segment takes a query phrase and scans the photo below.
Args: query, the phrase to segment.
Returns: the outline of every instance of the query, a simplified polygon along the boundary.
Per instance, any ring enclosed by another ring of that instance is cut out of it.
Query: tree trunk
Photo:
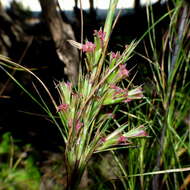
[[[75,2],[75,6],[73,7],[78,8],[78,0],[74,0]]]
[[[94,0],[89,0],[90,8],[90,10],[94,10]]]
[[[138,12],[140,8],[140,0],[135,0],[134,3],[134,8],[135,12]]]
[[[77,84],[78,74],[78,69],[79,59],[78,50],[72,46],[66,41],[70,39],[75,40],[74,33],[70,25],[63,22],[61,15],[61,13],[57,11],[58,4],[57,0],[39,0],[41,5],[43,15],[48,26],[54,42],[56,50],[56,52],[61,62],[63,62],[65,67],[64,71],[68,78],[73,84]]]
[[[0,2],[0,53],[6,56],[10,56],[10,50],[12,47],[14,43],[14,45],[18,42],[23,41],[23,39],[25,35],[20,22],[19,21],[15,19],[13,22],[12,18],[6,13]],[[12,56],[11,58],[13,58]]]

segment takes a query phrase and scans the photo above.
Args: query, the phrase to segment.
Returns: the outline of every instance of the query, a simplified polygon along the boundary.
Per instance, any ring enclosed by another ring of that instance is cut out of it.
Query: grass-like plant
[[[59,130],[65,143],[64,156],[64,160],[67,172],[67,184],[66,189],[77,189],[78,185],[80,184],[81,178],[89,160],[94,153],[99,153],[106,151],[114,150],[127,147],[128,145],[132,143],[134,138],[143,137],[147,136],[144,125],[140,124],[134,127],[129,126],[128,122],[126,121],[122,123],[116,119],[118,109],[120,104],[124,104],[128,105],[132,100],[138,100],[143,98],[143,91],[141,86],[134,86],[132,83],[133,78],[126,67],[126,63],[132,56],[137,43],[133,41],[128,45],[123,48],[124,49],[122,53],[116,52],[108,52],[108,44],[114,24],[114,17],[116,6],[119,0],[111,0],[107,18],[104,27],[98,31],[94,31],[94,43],[87,40],[83,44],[69,40],[70,44],[81,50],[85,55],[85,60],[86,70],[81,65],[78,80],[78,85],[75,86],[70,82],[61,81],[57,84],[55,84],[59,94],[59,102],[56,102],[48,89],[40,79],[32,72],[28,69],[17,64],[1,56],[1,69],[7,73],[43,110],[47,113]],[[56,110],[52,111],[44,100],[39,91],[35,88],[39,96],[40,100],[39,100],[27,90],[5,69],[5,66],[14,67],[25,70],[34,76],[44,88],[51,100]]]
[[[130,113],[126,112],[126,116],[129,115],[134,118],[137,118],[151,128],[151,136],[155,137],[147,141],[141,140],[139,149],[128,149],[128,161],[122,165],[123,175],[127,177],[126,184],[127,188],[131,190],[139,189],[143,190],[148,189],[156,190],[161,189],[175,190],[180,189],[188,189],[189,183],[189,176],[187,172],[190,170],[189,164],[190,152],[189,153],[190,147],[189,114],[190,101],[189,80],[190,69],[189,64],[190,51],[189,50],[189,28],[190,24],[189,19],[189,5],[184,1],[173,0],[172,3],[172,8],[168,5],[168,12],[156,19],[151,5],[147,6],[147,11],[148,31],[142,36],[142,40],[148,34],[149,43],[146,39],[145,53],[147,53],[142,55],[138,54],[146,60],[149,65],[144,66],[150,68],[152,78],[149,78],[149,83],[144,85],[145,92],[147,92],[146,96],[149,103],[143,106],[130,110]],[[162,38],[159,39],[161,32],[157,26],[161,21],[165,21],[167,18],[168,26]],[[139,155],[137,160],[134,162],[136,155]],[[119,160],[121,165],[123,161]]]
[[[162,40],[161,50],[159,50],[156,40],[156,29],[154,28],[149,34],[150,44],[152,55],[150,66],[153,73],[156,89],[160,102],[155,103],[160,106],[158,112],[161,116],[157,116],[160,136],[158,141],[160,145],[158,147],[159,150],[156,157],[157,160],[155,166],[156,170],[163,168],[165,169],[178,168],[184,167],[184,163],[180,161],[184,154],[189,155],[189,135],[188,128],[185,126],[184,121],[189,111],[189,105],[190,96],[188,75],[189,71],[189,52],[188,33],[189,25],[188,4],[182,1],[173,1],[173,11],[169,16],[169,25],[168,30],[163,37]],[[184,176],[182,172],[179,176],[174,172],[172,175],[165,175],[162,179],[162,183],[169,189],[180,189],[180,179],[184,180]],[[160,182],[159,174],[153,178],[152,189],[158,189]],[[154,16],[150,6],[150,10],[147,10],[148,20],[150,24],[154,23]],[[175,182],[175,187],[172,185],[171,180]],[[185,130],[181,129],[182,127],[187,129]]]

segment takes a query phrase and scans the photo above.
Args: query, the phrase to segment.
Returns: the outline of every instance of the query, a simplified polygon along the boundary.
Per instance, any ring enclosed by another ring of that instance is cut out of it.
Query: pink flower
[[[58,112],[63,111],[67,111],[69,107],[69,105],[67,104],[60,104],[57,108],[57,110]]]
[[[117,53],[111,52],[111,58],[114,59],[118,59],[120,56],[120,52],[115,52]]]
[[[83,125],[83,123],[79,121],[77,121],[76,128],[77,131],[81,130],[80,129]]]
[[[115,114],[111,113],[107,113],[108,117],[112,118],[113,120],[115,118]]]
[[[149,135],[145,132],[147,131],[141,130],[136,134],[136,136],[141,137],[147,136]]]
[[[91,42],[87,41],[86,43],[82,45],[82,48],[83,52],[93,52],[95,50],[96,46],[96,45]]]
[[[138,87],[134,89],[133,89],[128,92],[128,94],[131,98],[132,99],[139,99],[143,97],[143,94],[142,87]]]
[[[110,87],[110,88],[114,89],[116,94],[119,94],[124,92],[124,90],[119,87],[115,85],[111,84]]]
[[[72,83],[71,82],[67,82],[66,85],[68,89],[71,89],[72,87]]]
[[[126,142],[127,138],[125,136],[122,135],[118,138],[118,142],[121,143]]]
[[[119,65],[119,73],[122,78],[124,77],[128,77],[129,75],[129,71],[127,70],[125,65]]]
[[[101,27],[99,31],[95,30],[94,31],[94,36],[95,34],[98,38],[99,37],[100,40],[103,41],[105,40],[106,32],[102,31],[102,29]]]
[[[118,143],[121,145],[128,145],[132,143],[129,141],[128,141],[127,137],[126,137],[122,135],[118,138]]]
[[[103,136],[100,140],[100,143],[102,143],[106,142],[106,138],[104,137]]]
[[[68,127],[71,128],[72,128],[73,122],[72,118],[71,120],[70,118],[68,122]]]
[[[126,46],[125,44],[125,48],[128,49],[129,45],[127,44]]]
[[[133,134],[129,137],[144,137],[148,136],[147,132],[144,130],[144,126],[142,125],[138,127],[139,130],[135,131],[137,132]]]
[[[116,91],[114,92],[113,96],[113,99],[121,98],[125,99],[122,101],[124,102],[128,99],[129,101],[128,94],[128,89],[126,88],[127,89],[123,89],[117,86],[112,84],[112,85],[109,86]]]
[[[129,98],[126,99],[122,102],[127,103],[132,101],[133,100]]]

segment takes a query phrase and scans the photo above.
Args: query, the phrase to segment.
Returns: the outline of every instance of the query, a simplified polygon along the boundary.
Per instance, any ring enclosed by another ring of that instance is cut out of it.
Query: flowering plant
[[[41,80],[29,70],[10,61],[7,61],[11,64],[27,71],[37,78],[44,88],[50,97],[56,109],[56,114],[58,114],[59,121],[57,121],[55,116],[52,113],[41,97],[42,105],[7,72],[6,73],[37,103],[48,113],[61,133],[65,144],[65,162],[67,169],[67,189],[76,189],[80,181],[88,161],[94,153],[106,151],[125,146],[132,143],[133,138],[148,136],[143,125],[142,125],[130,130],[125,130],[129,127],[127,123],[119,124],[115,116],[117,113],[118,104],[128,104],[129,102],[143,98],[143,91],[141,86],[132,86],[132,81],[130,81],[130,71],[126,68],[126,63],[130,58],[137,44],[134,41],[130,44],[124,47],[124,51],[122,53],[118,52],[108,52],[108,42],[110,37],[115,10],[118,0],[111,0],[108,15],[103,29],[97,30],[94,31],[94,42],[87,41],[83,44],[69,40],[70,44],[81,50],[85,55],[85,63],[87,72],[84,72],[81,66],[78,79],[78,83],[75,87],[71,82],[60,81],[56,86],[59,94],[59,104],[54,100],[47,88]],[[126,81],[128,83],[127,87],[123,87],[122,81]]]
[[[94,153],[111,150],[116,147],[117,148],[125,146],[132,143],[132,138],[143,137],[148,136],[143,125],[131,130],[126,131],[128,124],[126,123],[120,125],[113,116],[116,114],[118,103],[126,104],[131,101],[143,98],[143,91],[141,86],[133,87],[129,78],[130,74],[126,67],[126,63],[130,58],[137,43],[133,42],[129,45],[124,47],[124,51],[120,54],[120,52],[107,52],[107,48],[115,9],[117,1],[111,1],[108,15],[103,31],[102,28],[94,31],[94,42],[87,41],[83,44],[69,40],[70,44],[81,50],[85,55],[85,62],[87,73],[82,72],[82,67],[80,70],[78,82],[78,86],[74,86],[69,82],[61,82],[57,85],[60,96],[60,102],[57,108],[59,116],[64,127],[63,134],[66,143],[65,158],[68,171],[68,184],[72,184],[75,177],[81,177],[88,161]],[[120,84],[124,79],[128,84],[127,88],[122,88]],[[110,122],[113,121],[117,128],[111,128]],[[105,111],[105,107],[108,107],[108,112]]]

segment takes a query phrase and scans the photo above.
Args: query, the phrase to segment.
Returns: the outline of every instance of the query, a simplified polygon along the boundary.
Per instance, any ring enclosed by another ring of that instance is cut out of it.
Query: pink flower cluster
[[[114,95],[113,93],[114,99],[121,97],[127,97],[128,95],[128,90],[127,89],[123,89],[115,85],[110,85],[111,88],[115,90]]]
[[[127,103],[133,100],[134,99],[139,99],[143,97],[142,87],[136,87],[138,88],[131,90],[126,89],[128,88],[123,89],[115,85],[111,84],[110,87],[110,88],[115,90],[115,92],[113,94],[113,99],[118,99],[122,98],[124,100],[121,102]]]
[[[60,104],[57,108],[57,110],[58,112],[63,111],[67,111],[69,107],[69,105],[67,104]]]
[[[120,143],[123,143],[127,141],[127,138],[125,136],[121,135],[118,139],[119,144]]]
[[[124,92],[125,91],[121,88],[113,84],[111,84],[110,87],[111,88],[115,90],[114,96],[115,95],[120,94]]]
[[[139,99],[143,97],[143,94],[142,87],[140,86],[134,89],[129,91],[128,95],[132,97],[136,97],[134,98]]]
[[[91,42],[87,41],[86,43],[82,45],[82,51],[85,52],[90,53],[88,52],[93,52],[95,50],[96,46],[96,45]]]
[[[119,75],[123,78],[130,76],[129,75],[129,71],[127,70],[125,65],[123,64],[121,65],[119,65]]]
[[[139,129],[137,132],[130,136],[131,137],[144,137],[148,136],[147,132],[144,130],[144,126],[143,125],[139,126],[140,131]]]
[[[75,125],[75,131],[76,129],[77,133],[84,124],[80,121],[78,120]],[[68,124],[69,128],[72,128],[73,126],[73,119],[69,119]]]
[[[112,59],[116,59],[120,58],[120,52],[116,52],[115,54],[115,52],[111,52],[111,57]]]
[[[79,121],[77,121],[76,125],[76,129],[78,132],[83,125],[83,123]]]
[[[95,34],[98,38],[99,37],[100,40],[103,41],[105,40],[106,33],[103,31],[102,32],[102,28],[101,27],[99,31],[95,30],[94,31],[94,36]]]

